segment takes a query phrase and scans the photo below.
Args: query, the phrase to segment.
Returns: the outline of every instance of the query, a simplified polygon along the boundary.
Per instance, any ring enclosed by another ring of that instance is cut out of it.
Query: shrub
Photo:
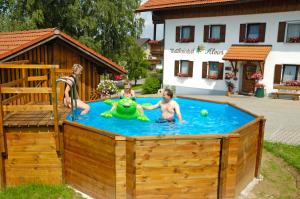
[[[158,78],[156,77],[151,76],[147,78],[146,78],[142,88],[143,89],[142,92],[144,94],[152,94],[157,93],[157,92],[160,88],[160,82]]]
[[[157,79],[161,82],[159,83],[162,84],[163,77],[163,73],[157,72],[153,73],[149,76]]]

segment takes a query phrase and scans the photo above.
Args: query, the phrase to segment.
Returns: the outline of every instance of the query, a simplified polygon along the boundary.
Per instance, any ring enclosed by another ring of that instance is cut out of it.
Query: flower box
[[[290,39],[289,37],[287,42],[290,43],[300,43],[300,37],[290,37]]]
[[[257,38],[246,38],[244,41],[244,42],[249,43],[258,43],[259,41],[259,39]]]
[[[209,37],[208,42],[213,43],[217,43],[221,42],[221,39],[219,38],[210,38]]]

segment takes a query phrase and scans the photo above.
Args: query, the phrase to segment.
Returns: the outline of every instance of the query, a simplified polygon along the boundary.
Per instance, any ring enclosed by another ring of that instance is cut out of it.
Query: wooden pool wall
[[[258,116],[255,120],[227,135],[198,135],[164,136],[127,137],[88,127],[79,124],[66,121],[64,125],[64,178],[66,183],[96,198],[105,199],[158,199],[173,198],[184,199],[205,198],[235,198],[254,178],[258,177],[261,160],[265,119]]]

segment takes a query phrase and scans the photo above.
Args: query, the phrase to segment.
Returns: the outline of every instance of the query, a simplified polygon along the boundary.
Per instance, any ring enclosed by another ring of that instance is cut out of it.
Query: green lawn
[[[132,89],[134,90],[138,90],[142,89],[143,84],[142,86],[142,84],[138,85],[134,86],[136,85],[132,85]]]
[[[75,192],[70,188],[64,185],[47,185],[35,184],[31,184],[29,185],[23,185],[15,187],[11,187],[6,189],[5,190],[0,192],[0,199],[82,199],[82,197]]]
[[[276,143],[265,141],[264,144],[264,148],[268,151],[275,155],[275,156],[279,157],[283,159],[290,165],[297,169],[297,170],[300,174],[300,145],[289,145],[280,143]]]

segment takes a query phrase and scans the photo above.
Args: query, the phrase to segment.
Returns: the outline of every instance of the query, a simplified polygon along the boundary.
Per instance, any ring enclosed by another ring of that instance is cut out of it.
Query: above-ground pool
[[[178,122],[174,123],[156,123],[156,121],[160,116],[160,109],[152,110],[146,110],[145,113],[149,118],[151,122],[142,122],[138,120],[125,120],[117,118],[105,118],[100,116],[101,113],[112,108],[102,101],[89,103],[91,110],[86,116],[79,116],[77,123],[84,125],[105,130],[127,136],[142,136],[165,135],[176,135],[199,134],[226,134],[238,128],[255,119],[254,116],[240,110],[227,104],[223,104],[179,98],[175,98],[181,108],[182,117],[186,121],[182,124]],[[155,104],[161,100],[161,98],[138,98],[137,103],[141,104],[148,103]],[[204,109],[210,114],[206,117],[201,116],[200,111]],[[71,115],[69,115],[67,120],[71,120]]]
[[[214,102],[196,99],[174,98],[180,105],[185,123],[158,123],[154,122],[160,117],[160,109],[144,112],[150,118],[150,122],[142,122],[138,120],[125,120],[114,118],[104,118],[99,115],[112,108],[102,102],[90,102],[91,110],[87,116],[79,116],[79,120],[71,122],[70,115],[64,122],[63,128],[64,164],[64,179],[66,183],[93,197],[103,199],[191,199],[214,198],[237,198],[240,193],[254,178],[259,176],[265,120],[232,104],[224,102]],[[138,98],[136,102],[140,104],[147,103],[156,104],[162,98]],[[200,113],[203,108],[208,111],[208,117],[203,117]]]

